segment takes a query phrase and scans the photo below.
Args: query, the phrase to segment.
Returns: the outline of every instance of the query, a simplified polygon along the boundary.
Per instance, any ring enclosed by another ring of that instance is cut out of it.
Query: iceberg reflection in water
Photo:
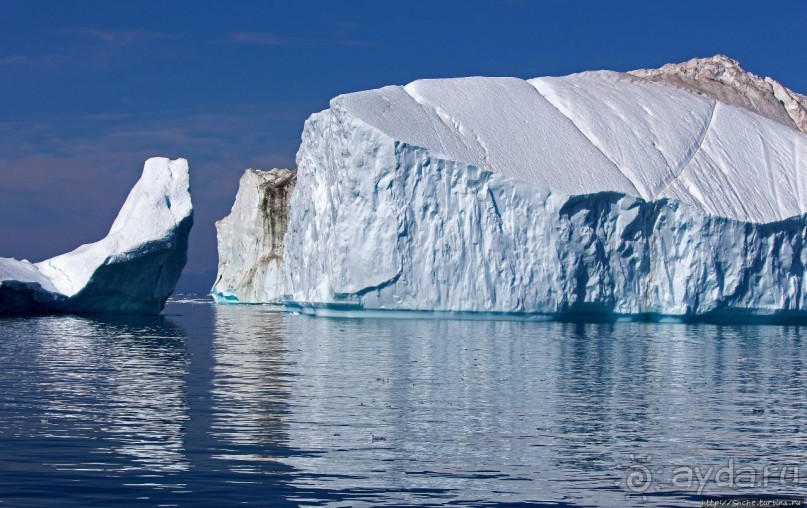
[[[275,461],[288,453],[280,447],[286,447],[288,440],[284,420],[287,414],[289,394],[285,377],[285,357],[286,349],[282,326],[283,316],[278,313],[263,315],[258,320],[254,312],[241,312],[244,308],[229,309],[216,307],[215,340],[213,347],[214,375],[211,393],[213,418],[211,435],[223,444],[238,447],[239,452],[225,452],[215,457],[236,462],[231,470],[239,472],[259,472],[253,467],[256,462]]]
[[[12,505],[178,504],[195,506],[309,504],[475,504],[537,501],[569,505],[621,506],[644,503],[699,505],[698,484],[672,484],[674,467],[714,468],[703,494],[738,492],[715,481],[714,470],[733,464],[734,469],[791,468],[785,481],[773,474],[765,488],[745,489],[741,493],[807,493],[801,474],[793,478],[793,467],[802,466],[807,402],[803,391],[807,353],[803,328],[767,326],[665,325],[640,323],[582,324],[547,322],[356,319],[329,319],[281,314],[259,306],[210,306],[206,300],[187,299],[169,304],[166,317],[113,319],[62,316],[0,319],[0,499]],[[631,491],[624,480],[639,467],[651,472],[651,482]]]
[[[105,453],[127,456],[132,460],[124,469],[165,472],[187,470],[188,462],[184,454],[184,426],[187,416],[183,373],[187,362],[182,329],[159,317],[132,317],[94,320],[82,317],[43,317],[36,321],[33,335],[39,342],[32,369],[38,374],[34,380],[36,393],[48,393],[42,413],[40,431],[44,437],[98,440],[99,461]],[[66,469],[80,465],[62,464]]]

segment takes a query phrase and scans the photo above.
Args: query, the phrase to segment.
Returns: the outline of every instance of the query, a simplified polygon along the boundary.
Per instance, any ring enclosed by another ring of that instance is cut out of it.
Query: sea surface
[[[593,324],[517,321],[317,318],[276,312],[265,306],[213,306],[206,297],[177,297],[158,318],[104,318],[69,316],[0,318],[0,506],[196,506],[395,505],[699,506],[703,495],[807,494],[807,327],[623,323]]]

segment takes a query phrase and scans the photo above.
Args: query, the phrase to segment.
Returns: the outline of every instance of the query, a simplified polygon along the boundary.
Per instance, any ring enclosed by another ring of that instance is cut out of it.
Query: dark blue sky
[[[187,272],[201,272],[216,267],[214,221],[229,212],[243,168],[292,167],[303,123],[308,114],[326,108],[330,98],[341,93],[412,81],[419,78],[487,75],[531,77],[605,68],[627,70],[723,53],[739,60],[747,70],[774,77],[796,91],[807,93],[807,1],[559,1],[343,1],[339,2],[151,1],[146,2],[0,0],[0,256],[40,260],[103,237],[148,157],[158,155],[190,159],[196,217]]]

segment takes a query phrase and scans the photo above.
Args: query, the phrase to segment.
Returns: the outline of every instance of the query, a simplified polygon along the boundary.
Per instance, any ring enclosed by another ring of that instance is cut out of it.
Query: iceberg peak
[[[191,200],[188,162],[184,159],[151,158],[146,161],[142,175],[131,191],[105,238],[93,243],[83,245],[68,253],[34,264],[9,258],[0,258],[0,313],[38,312],[64,312],[97,313],[113,312],[157,314],[161,311],[167,298],[172,293],[187,259],[188,236],[193,222],[193,209]]]
[[[667,64],[657,69],[642,69],[630,71],[632,75],[652,81],[663,83],[702,94],[721,102],[743,108],[780,123],[797,129],[803,133],[807,133],[807,97],[792,91],[777,81],[769,77],[763,78],[743,69],[738,61],[721,54],[706,58],[694,58],[682,63]]]

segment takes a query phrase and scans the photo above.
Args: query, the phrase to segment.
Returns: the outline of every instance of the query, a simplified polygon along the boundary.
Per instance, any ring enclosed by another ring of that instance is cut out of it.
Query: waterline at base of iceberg
[[[241,301],[237,296],[230,293],[211,291],[210,294],[216,304],[221,305],[246,306],[262,306],[272,310],[276,310],[279,312],[283,312],[287,310],[282,303],[276,302],[263,302]]]
[[[807,325],[807,312],[780,311],[773,313],[763,313],[744,310],[723,311],[694,315],[673,315],[654,313],[624,314],[593,310],[587,311],[578,310],[556,313],[494,312],[388,309],[372,309],[349,303],[342,304],[297,302],[286,300],[282,305],[266,304],[266,306],[278,307],[278,311],[285,311],[295,314],[318,317],[361,319],[433,319],[495,321],[541,321],[595,323],[640,322],[667,324],[691,324],[695,323],[716,324],[785,325]]]

